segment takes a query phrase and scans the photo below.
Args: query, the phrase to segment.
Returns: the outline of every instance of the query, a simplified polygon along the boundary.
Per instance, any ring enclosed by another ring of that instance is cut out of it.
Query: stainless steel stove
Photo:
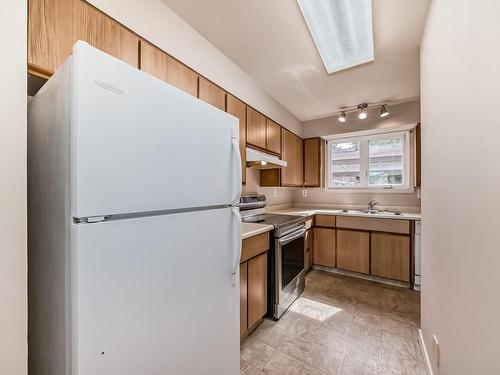
[[[241,197],[239,206],[242,221],[270,224],[274,226],[273,239],[269,259],[269,283],[270,287],[269,300],[270,313],[275,319],[279,319],[282,315],[304,289],[305,285],[304,246],[304,239],[306,230],[305,217],[292,215],[265,214],[266,199],[265,195],[246,195]]]

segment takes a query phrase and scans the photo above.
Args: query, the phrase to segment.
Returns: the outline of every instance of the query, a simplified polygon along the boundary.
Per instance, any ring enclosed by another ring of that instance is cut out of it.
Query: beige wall
[[[0,105],[0,238],[0,374],[11,375],[22,375],[27,373],[27,301],[26,196],[26,118],[27,114],[26,101],[26,31],[27,25],[26,18],[27,0],[1,0],[0,5],[0,30],[3,52],[0,61],[0,86],[2,90]]]
[[[300,121],[261,89],[254,80],[213,45],[198,33],[171,10],[160,0],[90,0],[89,2],[116,19],[140,35],[169,53],[214,82],[282,125],[300,135],[302,130]]]
[[[500,345],[500,301],[498,289],[500,282],[498,233],[500,221],[500,156],[499,152],[500,122],[498,113],[500,78],[499,22],[500,4],[499,0],[434,0],[430,9],[421,50],[421,84],[423,139],[423,172],[422,211],[423,218],[422,249],[422,327],[427,349],[431,351],[431,338],[434,333],[439,338],[441,358],[439,373],[445,375],[500,375],[499,349]]]
[[[390,112],[390,116],[384,118],[380,118],[380,109],[368,110],[368,118],[364,120],[359,120],[356,113],[347,114],[348,121],[344,123],[338,123],[337,116],[308,121],[304,122],[303,127],[303,133],[304,138],[314,137],[342,133],[379,128],[383,128],[403,124],[416,123],[420,122],[420,102],[417,100],[386,107]]]
[[[420,122],[420,101],[413,101],[387,107],[391,115],[383,119],[379,117],[380,109],[368,110],[368,118],[360,121],[355,113],[348,115],[348,122],[342,124],[337,121],[337,117],[332,117],[304,122],[303,134],[305,138],[371,129],[384,128],[400,125]],[[302,197],[302,190],[295,189],[293,193],[293,202],[300,205],[310,205],[357,208],[366,208],[369,200],[378,200],[380,207],[415,213],[420,212],[420,201],[416,191],[412,193],[361,193],[351,192],[347,193],[331,192],[320,189],[307,189],[307,197]]]
[[[259,187],[260,177],[260,173],[258,169],[247,168],[246,183],[242,190],[242,194],[253,194],[257,193],[266,195],[268,205],[274,205],[291,204],[294,197],[294,192],[298,189],[283,187],[275,188],[271,188]]]

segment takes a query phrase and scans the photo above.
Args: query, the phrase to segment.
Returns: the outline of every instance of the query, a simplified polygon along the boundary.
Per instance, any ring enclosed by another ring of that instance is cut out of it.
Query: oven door
[[[303,281],[305,273],[304,262],[304,242],[306,229],[305,226],[300,226],[298,229],[280,238],[276,239],[275,253],[276,259],[275,289],[276,305],[281,306],[279,310],[286,310],[291,302],[296,298],[296,292],[297,288]]]

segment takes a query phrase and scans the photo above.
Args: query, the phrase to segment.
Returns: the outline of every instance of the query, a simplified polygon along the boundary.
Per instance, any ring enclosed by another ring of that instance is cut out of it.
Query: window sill
[[[415,187],[407,188],[391,188],[393,189],[385,188],[370,188],[364,187],[354,188],[356,187],[350,188],[330,188],[326,187],[328,188],[324,188],[324,191],[330,193],[370,193],[385,194],[390,193],[395,194],[402,193],[407,194],[411,194],[415,192]]]

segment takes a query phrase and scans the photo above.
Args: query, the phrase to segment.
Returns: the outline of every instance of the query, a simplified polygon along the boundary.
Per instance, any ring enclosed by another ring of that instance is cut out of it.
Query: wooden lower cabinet
[[[335,267],[335,254],[336,250],[335,245],[335,229],[314,227],[313,238],[314,247],[313,256],[313,264],[330,267]]]
[[[253,258],[248,261],[248,327],[252,327],[256,323],[266,314],[267,310],[267,252]]]
[[[247,279],[248,263],[247,262],[240,264],[240,337],[244,336],[247,332],[248,326],[248,310],[247,312],[248,304],[248,300]]]
[[[406,282],[410,282],[410,236],[406,236],[394,234],[382,233],[372,233],[371,238],[371,272],[373,275],[397,280]]]
[[[337,268],[350,271],[368,274],[369,273],[370,259],[370,232],[337,229]]]

